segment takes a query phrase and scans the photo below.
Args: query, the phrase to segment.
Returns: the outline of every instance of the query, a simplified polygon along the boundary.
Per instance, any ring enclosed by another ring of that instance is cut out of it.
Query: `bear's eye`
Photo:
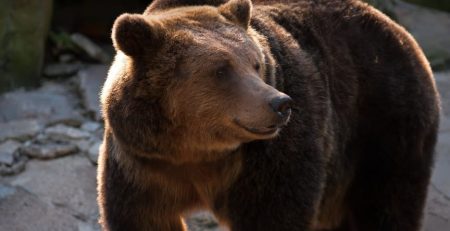
[[[258,63],[257,62],[254,66],[254,69],[259,72],[260,68],[260,64]]]
[[[215,72],[215,76],[218,78],[224,78],[226,76],[227,72],[227,67],[225,66],[221,66],[223,67],[219,67]]]

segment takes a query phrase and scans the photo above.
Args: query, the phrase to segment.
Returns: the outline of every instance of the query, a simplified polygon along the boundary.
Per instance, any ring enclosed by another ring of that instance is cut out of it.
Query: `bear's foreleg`
[[[240,177],[233,185],[226,196],[217,200],[215,208],[219,211],[226,211],[226,215],[218,213],[218,217],[225,217],[232,231],[309,231],[318,204],[324,172],[321,164],[320,155],[311,152],[307,153],[295,152],[295,148],[291,151],[285,148],[285,144],[273,145],[267,147],[260,142],[255,142],[248,145],[249,151],[245,153],[243,171]]]
[[[101,153],[99,165],[99,194],[98,199],[100,207],[100,220],[103,230],[108,231],[122,231],[126,230],[139,231],[185,231],[186,227],[181,217],[182,207],[187,200],[183,200],[176,196],[166,187],[159,185],[146,185],[144,180],[141,184],[131,183],[129,178],[125,176],[123,169],[119,165],[117,161],[110,157],[110,153]],[[132,171],[137,169],[129,169]]]

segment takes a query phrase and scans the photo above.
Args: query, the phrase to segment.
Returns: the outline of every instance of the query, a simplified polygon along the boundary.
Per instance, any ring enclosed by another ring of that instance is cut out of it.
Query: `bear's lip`
[[[236,124],[240,127],[253,134],[262,135],[266,136],[267,135],[271,135],[277,132],[279,128],[278,126],[274,125],[268,127],[258,128],[248,127],[242,124],[238,119],[234,119],[235,124]]]

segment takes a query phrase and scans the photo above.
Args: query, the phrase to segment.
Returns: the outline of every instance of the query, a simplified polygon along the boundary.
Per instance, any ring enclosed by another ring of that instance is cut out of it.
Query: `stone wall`
[[[21,86],[28,87],[35,86],[39,84],[44,57],[45,44],[52,12],[53,0],[7,0],[5,1],[0,1],[0,92]]]

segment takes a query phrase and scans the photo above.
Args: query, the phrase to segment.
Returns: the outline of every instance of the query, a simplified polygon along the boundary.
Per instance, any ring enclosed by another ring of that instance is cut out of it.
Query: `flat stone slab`
[[[33,120],[27,119],[29,120],[22,120],[0,123],[0,141],[7,139],[26,140],[31,138],[37,134],[42,128],[41,123],[40,125],[38,121],[31,119]]]
[[[102,143],[102,141],[96,141],[98,142],[94,142],[88,150],[87,154],[89,159],[93,164],[97,164],[98,162],[99,150]]]
[[[21,188],[8,186],[0,184],[0,230],[41,231],[57,231],[61,230],[70,231],[78,231],[78,223],[82,223],[69,214],[54,208],[45,203],[37,196]]]
[[[442,113],[441,116],[440,131],[450,131],[450,71],[446,71],[448,72],[439,72],[435,73],[435,79],[441,98]]]
[[[71,140],[76,140],[89,138],[91,136],[88,132],[72,127],[60,124],[50,127],[45,130],[45,134],[50,138],[54,140],[64,140],[62,141]]]
[[[102,126],[100,123],[94,122],[89,122],[91,121],[87,122],[86,122],[82,124],[81,129],[88,132],[95,132],[99,130]]]
[[[450,198],[441,191],[433,184],[431,184],[429,189],[428,196],[425,221],[424,223],[425,231],[440,231],[447,230],[450,226]]]
[[[93,118],[99,121],[101,120],[100,103],[100,92],[104,82],[106,79],[109,67],[108,65],[91,65],[85,69],[78,71],[78,79],[79,89],[82,96],[82,102],[86,110],[92,114]]]
[[[0,180],[7,184],[24,189],[34,195],[47,205],[56,208],[60,211],[77,219],[75,220],[70,220],[71,225],[76,225],[78,221],[84,222],[95,229],[98,217],[98,212],[96,200],[96,169],[85,156],[77,154],[48,161],[30,160],[27,165],[27,170],[22,174],[10,177],[6,177]],[[38,222],[40,221],[28,221],[25,217],[26,211],[20,211],[15,214],[21,219],[21,223]],[[17,225],[19,225],[19,218],[17,218]],[[13,229],[0,229],[1,230],[15,230]],[[68,229],[56,229],[59,230],[70,230]],[[9,205],[14,209],[14,205]]]
[[[78,147],[77,146],[73,144],[55,143],[48,143],[46,144],[31,144],[24,147],[21,150],[23,153],[32,158],[43,159],[51,159],[68,155],[74,153],[78,151]]]
[[[425,218],[424,227],[424,231],[444,231],[448,230],[449,226],[449,222],[439,217],[439,215],[435,214],[430,214]]]
[[[52,64],[48,64],[44,69],[44,75],[51,77],[59,77],[70,76],[74,75],[82,68],[82,64],[80,63],[54,63]]]
[[[21,145],[21,143],[13,140],[8,140],[0,144],[0,163],[3,164],[9,165],[13,165],[14,163],[15,156],[14,155]]]
[[[438,139],[438,143],[436,147],[436,159],[434,169],[434,173],[432,177],[432,181],[437,188],[441,191],[450,197],[450,132],[440,132]]]
[[[30,91],[18,90],[6,93],[0,96],[0,122],[6,122],[14,120],[32,119],[37,120],[44,124],[51,124],[61,122],[73,124],[80,124],[82,120],[82,117],[78,110],[76,110],[78,103],[77,97],[71,93],[70,89],[62,84],[48,82],[38,89]]]
[[[428,194],[428,198],[426,212],[425,227],[425,231],[435,231],[448,230],[450,226],[450,119],[450,72],[439,72],[435,73],[436,83],[441,96],[442,114],[441,113],[440,131],[436,148],[436,155],[434,169]]]

